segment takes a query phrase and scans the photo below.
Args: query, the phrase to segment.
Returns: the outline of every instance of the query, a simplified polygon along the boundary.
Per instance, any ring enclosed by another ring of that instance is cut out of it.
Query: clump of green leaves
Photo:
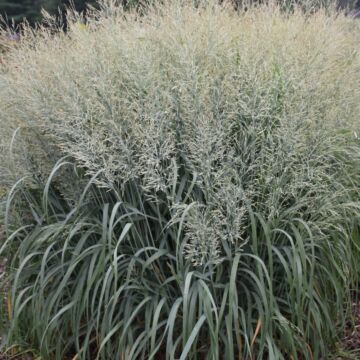
[[[287,15],[274,5],[252,7],[243,12],[224,5],[176,3],[147,8],[142,14],[124,11],[110,0],[89,15],[85,25],[78,14],[69,14],[69,32],[47,26],[36,31],[25,31],[20,45],[8,53],[0,72],[0,123],[4,130],[2,183],[10,187],[4,213],[6,236],[0,252],[13,260],[9,264],[12,289],[11,324],[8,343],[31,344],[44,358],[62,359],[70,354],[81,359],[152,359],[164,354],[167,359],[227,358],[312,359],[327,355],[349,297],[349,286],[358,279],[359,227],[360,144],[357,134],[360,92],[359,24],[339,14],[319,11],[310,15],[296,9]]]

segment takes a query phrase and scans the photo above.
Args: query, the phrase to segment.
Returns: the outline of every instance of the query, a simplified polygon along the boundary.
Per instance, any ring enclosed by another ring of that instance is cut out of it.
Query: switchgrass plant
[[[360,84],[359,23],[328,11],[283,13],[279,7],[271,4],[235,11],[230,5],[175,3],[149,7],[143,13],[125,12],[110,0],[91,14],[84,24],[79,14],[68,13],[69,31],[65,33],[49,23],[35,31],[25,28],[19,46],[8,53],[0,71],[0,121],[3,132],[2,183],[9,189],[3,214],[5,234],[0,253],[8,258],[10,292],[8,344],[36,349],[44,359],[180,359],[326,359],[346,316],[351,289],[359,275],[359,221],[360,151],[359,137]]]

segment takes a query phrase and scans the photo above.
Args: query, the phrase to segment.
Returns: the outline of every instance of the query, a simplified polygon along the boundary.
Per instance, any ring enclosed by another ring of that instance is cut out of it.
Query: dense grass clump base
[[[328,11],[283,13],[275,6],[252,7],[243,12],[225,6],[176,4],[146,9],[141,15],[123,11],[110,1],[89,16],[85,26],[77,14],[68,14],[69,31],[64,33],[50,24],[34,32],[25,28],[18,46],[6,54],[0,69],[0,123],[3,130],[1,184],[7,191],[3,214],[4,234],[0,254],[8,258],[10,326],[7,335],[8,344],[32,349],[46,359],[199,359],[326,359],[349,306],[350,288],[359,279],[359,229],[360,145],[357,128],[360,105],[360,84],[359,23]]]

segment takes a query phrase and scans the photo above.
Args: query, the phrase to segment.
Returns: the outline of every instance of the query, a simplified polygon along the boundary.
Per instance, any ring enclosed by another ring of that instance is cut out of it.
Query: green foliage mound
[[[357,281],[359,272],[359,230],[360,144],[357,130],[360,107],[360,83],[359,22],[321,10],[309,15],[295,9],[291,14],[282,13],[277,6],[265,5],[236,11],[225,5],[166,4],[148,9],[142,14],[126,13],[109,0],[83,24],[76,14],[69,15],[70,30],[65,34],[49,27],[25,31],[19,46],[8,52],[0,69],[0,125],[2,129],[1,183],[9,190],[4,206],[5,237],[0,252],[9,259],[11,321],[7,341],[25,349],[29,344],[46,359],[96,359],[315,359],[326,358],[349,303],[349,287]]]
[[[41,12],[43,9],[48,12],[52,14],[57,14],[59,9],[63,9],[71,4],[77,8],[80,11],[85,9],[87,4],[95,4],[95,1],[91,0],[0,0],[0,15],[7,18],[9,22],[10,21],[14,20],[15,24],[21,22],[25,19],[32,24],[42,20]]]

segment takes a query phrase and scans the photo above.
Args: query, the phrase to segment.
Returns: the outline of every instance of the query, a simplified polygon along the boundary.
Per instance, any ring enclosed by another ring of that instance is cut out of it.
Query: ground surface
[[[340,344],[340,349],[341,356],[335,358],[339,360],[352,359],[360,359],[360,291],[353,295],[352,312],[353,317],[352,320],[349,320],[344,331],[344,336]]]

